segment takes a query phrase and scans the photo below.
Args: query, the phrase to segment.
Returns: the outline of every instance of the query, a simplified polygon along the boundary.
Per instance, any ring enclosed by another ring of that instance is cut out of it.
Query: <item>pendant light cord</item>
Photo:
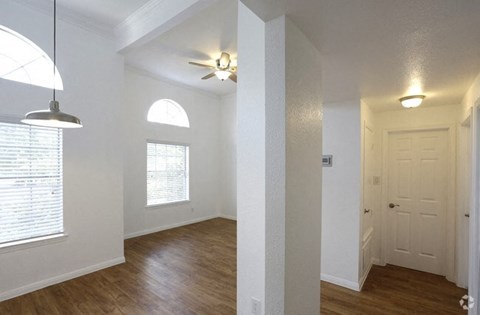
[[[54,20],[53,45],[54,52],[53,53],[53,75],[54,73],[53,82],[53,100],[56,101],[56,0],[54,0]]]

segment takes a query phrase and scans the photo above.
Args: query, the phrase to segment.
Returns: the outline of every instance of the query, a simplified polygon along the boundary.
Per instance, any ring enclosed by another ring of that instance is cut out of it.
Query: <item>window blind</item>
[[[61,129],[41,127],[5,122],[0,122],[0,244],[9,242],[29,239],[63,232],[63,220],[62,133]]]
[[[189,200],[189,147],[184,145],[178,145],[155,143],[148,142],[147,145],[147,205],[155,205]]]

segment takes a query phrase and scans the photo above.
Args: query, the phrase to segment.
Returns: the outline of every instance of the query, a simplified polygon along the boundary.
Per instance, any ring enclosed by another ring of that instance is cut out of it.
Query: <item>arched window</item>
[[[53,89],[54,85],[53,62],[44,51],[27,38],[12,30],[0,25],[0,78]],[[55,88],[58,90],[63,90],[63,83],[57,69],[55,80]]]
[[[171,100],[167,99],[163,99],[154,103],[150,108],[148,112],[147,119],[150,122],[172,125],[176,126],[189,128],[190,126],[188,117],[184,109],[177,103]]]

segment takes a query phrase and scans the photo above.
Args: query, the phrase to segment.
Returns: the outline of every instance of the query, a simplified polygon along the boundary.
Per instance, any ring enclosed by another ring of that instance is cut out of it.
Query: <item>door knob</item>
[[[466,213],[465,216],[465,217],[469,218],[470,216],[471,215]]]
[[[364,209],[364,214],[366,214],[370,212],[372,210],[368,209]]]
[[[399,207],[400,205],[392,203],[389,203],[388,207],[389,205],[389,208]]]

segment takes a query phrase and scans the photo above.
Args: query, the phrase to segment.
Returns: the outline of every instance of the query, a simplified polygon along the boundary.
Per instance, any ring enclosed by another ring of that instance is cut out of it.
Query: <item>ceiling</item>
[[[398,98],[411,93],[424,93],[427,97],[423,106],[433,106],[459,104],[480,68],[480,1],[475,0],[241,0],[263,18],[267,19],[287,13],[321,52],[323,59],[322,68],[324,101],[328,103],[346,101],[361,98],[376,111],[400,109]],[[236,0],[219,0],[212,6],[162,34],[149,42],[126,53],[126,63],[153,76],[193,87],[218,95],[233,93],[237,87],[230,81],[221,82],[214,78],[204,81],[199,79],[208,73],[209,69],[188,65],[188,61],[213,62],[223,50],[236,57],[237,49],[236,39],[237,15]],[[61,6],[113,28],[148,1],[144,0],[58,0]],[[25,3],[39,0],[20,0]]]
[[[398,98],[410,94],[423,94],[427,96],[423,106],[460,104],[465,93],[480,70],[480,2],[475,0],[454,1],[448,0],[365,0],[359,1],[331,0],[322,2],[321,34],[313,24],[309,32],[312,39],[320,49],[325,61],[323,65],[323,83],[325,101],[330,102],[341,101],[349,98],[360,97],[375,110],[400,109]]]
[[[126,64],[147,72],[157,77],[176,82],[196,88],[218,95],[230,94],[236,92],[236,85],[233,81],[227,80],[223,82],[214,77],[207,80],[201,80],[202,77],[212,72],[212,69],[205,68],[189,65],[189,61],[215,65],[215,60],[219,58],[222,51],[229,53],[233,59],[237,59],[237,0],[222,0],[181,24],[161,35],[147,44],[128,52],[125,56]]]
[[[75,0],[58,0],[58,6],[79,13],[83,16],[87,17],[99,23],[105,24],[113,28],[120,23],[136,10],[148,2],[150,0]]]

